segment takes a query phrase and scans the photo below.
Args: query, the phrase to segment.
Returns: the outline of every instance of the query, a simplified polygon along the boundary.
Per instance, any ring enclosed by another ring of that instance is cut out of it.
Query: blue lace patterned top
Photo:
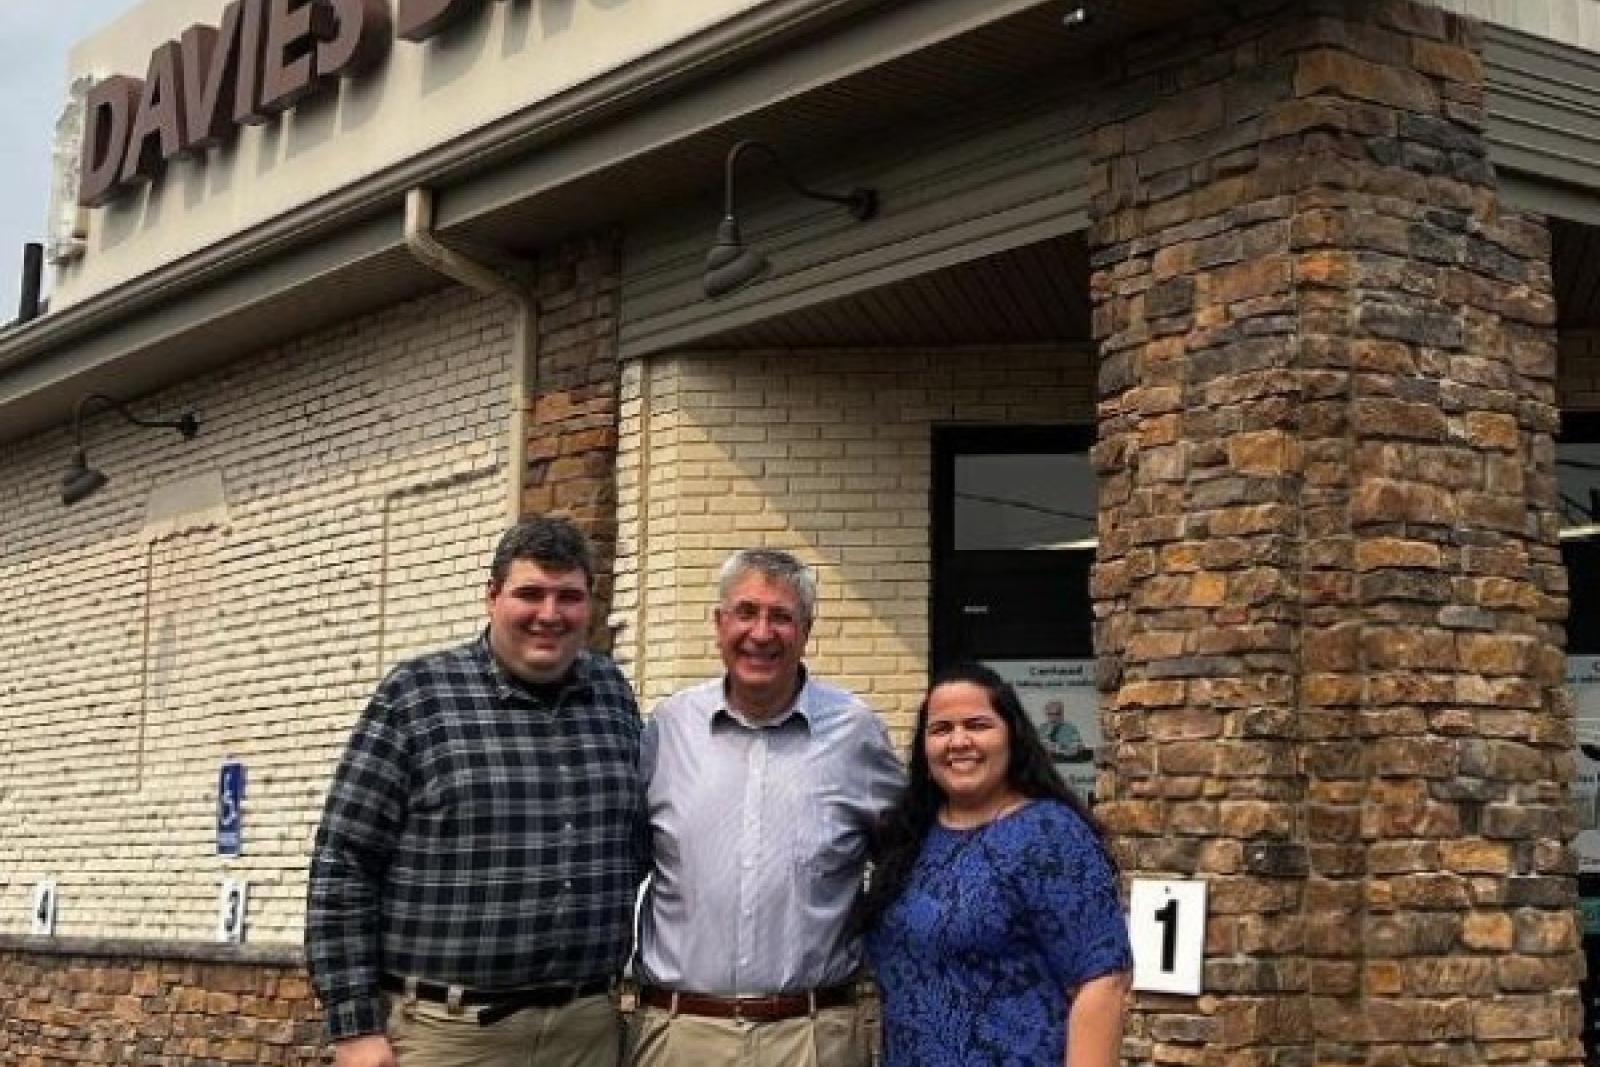
[[[1068,992],[1092,978],[1131,968],[1131,954],[1112,872],[1086,823],[1066,805],[1039,799],[977,830],[932,829],[903,894],[885,913],[866,941],[882,994],[885,1067],[1061,1067],[1066,1052]]]

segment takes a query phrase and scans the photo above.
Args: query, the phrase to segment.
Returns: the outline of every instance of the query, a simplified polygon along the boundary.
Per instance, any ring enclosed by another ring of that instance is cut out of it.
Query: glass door
[[[1095,551],[1097,494],[1088,452],[1094,434],[1090,427],[983,428],[936,429],[934,438],[932,666],[935,670],[962,659],[985,662],[1015,686],[1063,775],[1087,798],[1093,786],[1094,755],[1100,741],[1089,581]]]

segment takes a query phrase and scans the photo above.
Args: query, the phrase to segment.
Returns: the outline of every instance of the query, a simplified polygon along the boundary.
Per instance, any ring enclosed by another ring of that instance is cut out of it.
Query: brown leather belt
[[[856,983],[844,983],[803,993],[762,996],[718,996],[686,992],[677,992],[657,987],[644,987],[639,993],[639,1002],[645,1006],[689,1015],[768,1022],[807,1016],[818,1010],[852,1005],[857,1001]]]

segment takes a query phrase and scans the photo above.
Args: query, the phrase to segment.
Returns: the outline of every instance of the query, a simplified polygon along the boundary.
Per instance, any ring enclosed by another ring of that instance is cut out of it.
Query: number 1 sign
[[[1129,925],[1134,961],[1133,989],[1146,991],[1196,995],[1202,993],[1202,970],[1206,921],[1206,885],[1205,881],[1135,879],[1131,886]]]

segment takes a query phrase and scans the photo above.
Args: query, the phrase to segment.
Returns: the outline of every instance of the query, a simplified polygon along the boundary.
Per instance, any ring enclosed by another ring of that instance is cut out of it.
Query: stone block
[[[1479,1040],[1533,1039],[1557,1036],[1564,1031],[1563,1021],[1558,1008],[1543,998],[1523,996],[1505,996],[1478,1003],[1473,1010],[1473,1032]]]

